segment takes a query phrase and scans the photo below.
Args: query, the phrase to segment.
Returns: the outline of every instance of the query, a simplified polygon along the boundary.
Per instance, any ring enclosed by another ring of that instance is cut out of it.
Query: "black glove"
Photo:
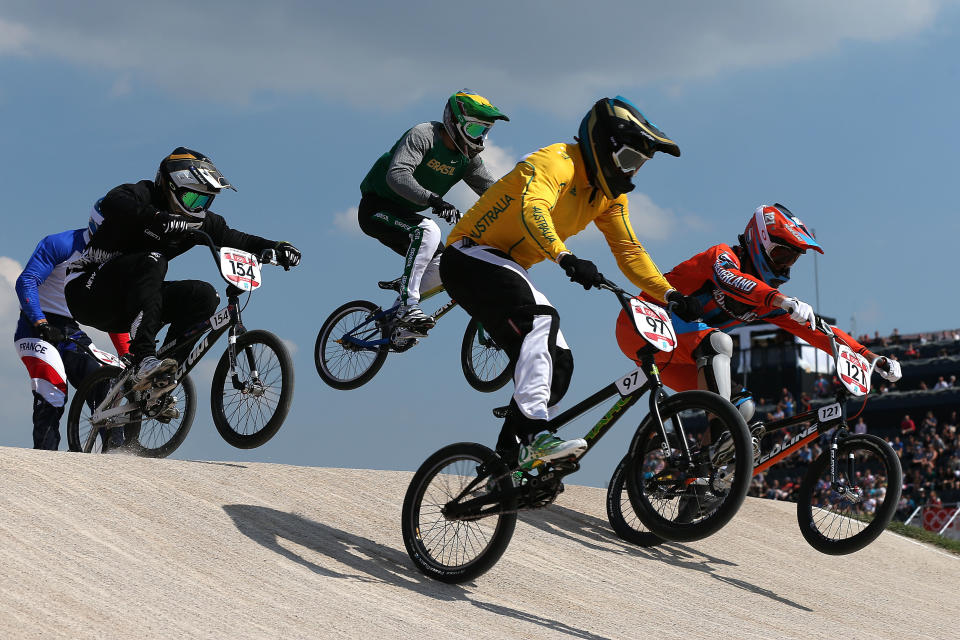
[[[447,202],[437,195],[433,193],[428,200],[428,204],[432,207],[433,214],[451,224],[454,224],[460,220],[461,214],[459,210],[453,205]]]
[[[572,254],[568,253],[561,256],[558,262],[572,282],[580,283],[587,291],[593,286],[597,286],[602,282],[603,278],[594,263],[588,260],[578,258]]]
[[[190,222],[183,216],[165,211],[159,211],[155,216],[153,225],[162,235],[182,233],[189,229]]]
[[[36,325],[36,330],[40,338],[55,346],[66,340],[66,336],[61,329],[47,322]]]
[[[300,262],[301,256],[301,252],[289,242],[281,241],[276,244],[275,249],[277,253],[278,264],[288,271],[290,267],[296,267]]]
[[[671,303],[675,305],[672,310],[678,317],[687,322],[694,322],[702,316],[703,309],[699,300],[692,296],[687,296],[676,290],[671,290],[666,296],[666,302]]]

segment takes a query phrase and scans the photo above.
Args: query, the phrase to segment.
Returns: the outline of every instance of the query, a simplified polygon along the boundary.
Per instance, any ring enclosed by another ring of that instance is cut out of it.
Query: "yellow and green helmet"
[[[443,118],[444,127],[460,151],[469,157],[474,157],[484,149],[484,138],[497,120],[509,121],[509,118],[482,96],[468,89],[464,89],[451,95],[445,106]]]

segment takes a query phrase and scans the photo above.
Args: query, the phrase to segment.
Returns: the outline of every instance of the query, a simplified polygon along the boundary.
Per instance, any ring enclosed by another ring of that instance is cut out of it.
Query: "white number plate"
[[[230,322],[229,308],[225,308],[220,310],[214,315],[210,317],[209,321],[213,329],[215,330]]]
[[[646,302],[633,297],[630,301],[634,324],[639,334],[649,343],[658,349],[665,352],[673,351],[676,346],[676,336],[669,315],[664,308]]]
[[[842,415],[840,403],[834,403],[834,404],[823,406],[818,411],[818,418],[821,423],[825,423],[834,420],[839,419]]]
[[[838,359],[836,365],[839,378],[853,396],[865,396],[870,390],[870,376],[872,368],[864,357],[856,353],[846,345],[838,344]]]
[[[245,291],[251,291],[259,287],[261,283],[260,265],[257,257],[252,254],[236,249],[225,247],[220,250],[221,273],[226,281]]]
[[[637,368],[624,376],[619,377],[614,383],[617,387],[621,395],[626,396],[634,392],[638,389],[643,386],[647,379],[641,368]]]

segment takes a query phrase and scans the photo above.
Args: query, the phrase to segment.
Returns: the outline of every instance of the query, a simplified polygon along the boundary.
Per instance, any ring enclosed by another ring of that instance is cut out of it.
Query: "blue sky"
[[[203,395],[193,431],[175,457],[411,470],[440,445],[464,439],[492,443],[499,427],[488,410],[507,401],[508,390],[486,396],[469,389],[459,372],[458,351],[466,316],[458,310],[448,315],[423,345],[391,357],[375,380],[355,392],[334,392],[318,379],[311,360],[314,338],[325,316],[344,301],[361,298],[388,303],[374,282],[398,275],[402,260],[359,232],[353,219],[360,181],[374,160],[414,123],[440,118],[445,97],[465,85],[485,95],[512,117],[491,132],[487,161],[501,175],[525,152],[572,137],[585,110],[600,96],[625,94],[682,147],[681,158],[659,157],[642,168],[631,196],[631,216],[638,235],[664,270],[715,242],[734,242],[756,205],[780,200],[814,229],[827,254],[819,258],[819,310],[858,332],[925,331],[960,326],[952,279],[960,221],[955,190],[960,104],[959,3],[920,1],[661,3],[600,1],[587,16],[579,2],[497,2],[453,9],[451,3],[169,2],[147,6],[119,2],[0,2],[0,174],[3,178],[5,232],[0,237],[0,319],[12,335],[18,308],[11,284],[41,236],[84,225],[91,203],[115,185],[153,177],[159,160],[177,145],[202,150],[240,190],[218,197],[216,209],[237,229],[295,242],[305,255],[301,267],[288,273],[270,269],[246,313],[247,326],[272,330],[293,346],[298,380],[293,411],[277,437],[259,450],[238,451],[221,442],[210,422],[208,392],[213,358],[193,374]],[[614,343],[615,300],[568,283],[555,265],[541,264],[531,274],[558,309],[577,364],[566,407],[631,368]],[[0,396],[6,407],[0,445],[30,445],[30,398],[25,372],[12,349],[0,364]],[[586,460],[574,483],[604,485],[641,411],[636,408]],[[607,275],[624,282],[598,233],[585,232],[567,243],[577,254],[595,260]],[[172,263],[170,278],[205,278],[222,288],[207,253],[198,249]],[[812,260],[800,261],[784,291],[816,304]],[[461,189],[451,198],[466,208],[474,197]],[[584,421],[563,434],[590,428]]]

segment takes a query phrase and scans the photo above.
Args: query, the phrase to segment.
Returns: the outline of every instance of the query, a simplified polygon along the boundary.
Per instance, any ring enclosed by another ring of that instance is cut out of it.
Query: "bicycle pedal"
[[[378,281],[378,288],[385,290],[393,290],[399,293],[400,291],[400,277],[390,281]]]
[[[510,405],[506,405],[504,406],[497,407],[491,410],[494,417],[500,419],[506,418],[510,411]]]

